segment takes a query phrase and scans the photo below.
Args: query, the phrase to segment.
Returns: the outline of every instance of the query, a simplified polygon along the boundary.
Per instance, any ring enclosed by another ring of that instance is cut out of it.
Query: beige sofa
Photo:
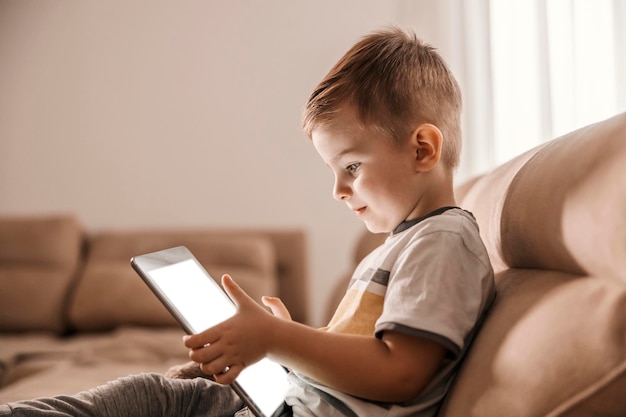
[[[458,377],[440,413],[440,417],[553,417],[626,416],[626,112],[605,121],[586,127],[544,144],[485,174],[459,186],[457,190],[457,202],[476,216],[496,274],[497,292],[496,300],[461,369]],[[357,243],[354,255],[355,263],[384,240],[384,236],[365,233]],[[344,281],[330,304],[335,306],[345,287]]]
[[[307,322],[307,252],[305,234],[299,230],[235,230],[105,231],[88,234],[74,216],[20,217],[0,217],[0,403],[59,394],[71,394],[121,376],[139,372],[162,372],[189,359],[182,343],[182,332],[168,313],[150,292],[130,266],[131,256],[178,245],[186,245],[215,278],[228,271],[256,299],[268,294],[281,296],[296,321]]]

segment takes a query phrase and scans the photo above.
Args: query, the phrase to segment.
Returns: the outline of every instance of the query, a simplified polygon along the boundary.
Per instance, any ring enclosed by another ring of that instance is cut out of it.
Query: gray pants
[[[231,416],[252,417],[253,415],[244,405],[236,393],[228,386],[223,386],[203,378],[189,379],[170,379],[158,374],[140,374],[118,379],[96,388],[71,396],[60,396],[10,403],[0,406],[0,416],[55,417],[160,417],[222,417]]]

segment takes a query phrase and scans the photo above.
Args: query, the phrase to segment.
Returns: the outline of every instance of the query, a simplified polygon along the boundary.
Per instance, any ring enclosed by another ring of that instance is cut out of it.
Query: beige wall
[[[331,1],[156,1],[152,0],[74,1],[0,0],[0,213],[76,212],[87,228],[209,226],[266,227],[302,227],[308,230],[311,250],[311,291],[316,322],[334,280],[347,269],[353,241],[364,226],[331,197],[332,177],[298,127],[301,109],[309,92],[346,49],[363,34],[377,27],[406,20],[405,12],[419,12],[428,2],[353,0]],[[415,18],[417,33],[437,37],[427,10]]]

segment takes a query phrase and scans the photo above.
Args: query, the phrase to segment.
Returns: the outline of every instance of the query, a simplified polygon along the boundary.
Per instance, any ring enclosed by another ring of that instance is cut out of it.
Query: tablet
[[[186,247],[180,246],[143,255],[136,256],[131,259],[131,265],[148,286],[188,334],[199,333],[227,319],[235,314],[237,308],[228,296]],[[282,406],[288,385],[287,372],[280,364],[265,358],[245,368],[238,376],[232,386],[253,413],[259,417],[270,417]]]

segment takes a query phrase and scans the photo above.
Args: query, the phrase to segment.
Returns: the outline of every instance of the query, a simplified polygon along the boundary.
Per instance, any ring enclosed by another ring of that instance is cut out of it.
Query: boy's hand
[[[237,307],[237,313],[229,319],[201,333],[183,338],[185,346],[191,349],[189,356],[194,361],[199,363],[202,370],[209,375],[213,375],[216,381],[223,384],[231,384],[245,367],[258,361],[267,355],[272,338],[272,329],[275,325],[275,320],[282,319],[290,319],[290,314],[280,299],[273,297],[263,297],[263,303],[271,309],[274,316],[248,296],[228,275],[223,275],[222,280],[222,286]]]

